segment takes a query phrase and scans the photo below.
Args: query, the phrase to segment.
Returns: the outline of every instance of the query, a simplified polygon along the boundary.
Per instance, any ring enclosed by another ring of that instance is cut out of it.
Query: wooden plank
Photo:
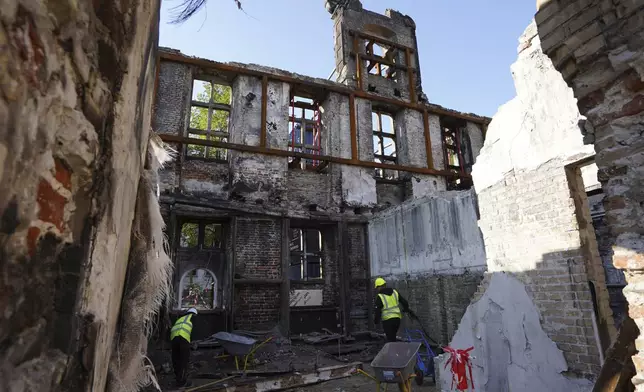
[[[218,103],[211,103],[192,100],[191,102],[191,106],[195,106],[207,109],[210,108],[223,111],[230,112],[231,108],[230,105],[226,104]]]
[[[252,379],[252,378],[229,381],[227,386],[222,385],[222,383],[215,381],[191,388],[191,390],[202,392],[218,391],[251,392],[263,392],[291,390],[297,388],[301,388],[311,385],[352,376],[358,369],[362,369],[362,362],[353,362],[351,363],[321,368],[305,373],[295,372],[277,377],[273,378]],[[171,390],[178,392],[180,390]]]
[[[261,123],[260,146],[262,147],[266,147],[267,131],[267,98],[268,76],[263,74],[262,83],[262,88],[261,111]]]
[[[267,76],[269,79],[291,84],[295,88],[307,87],[318,91],[317,95],[323,95],[318,92],[331,91],[346,95],[354,94],[357,97],[368,99],[375,102],[387,103],[391,105],[422,111],[427,110],[432,114],[466,120],[479,124],[486,124],[490,122],[491,118],[452,111],[432,104],[421,104],[408,102],[401,100],[388,98],[384,97],[364,91],[354,90],[338,83],[325,83],[299,79],[291,76],[274,74],[262,71],[249,69],[243,67],[197,58],[189,57],[182,54],[164,52],[160,52],[160,58],[163,60],[182,63],[238,74],[260,77]]]
[[[161,196],[161,203],[178,207],[189,206],[207,208],[217,211],[225,211],[228,216],[252,217],[258,219],[269,217],[280,217],[289,216],[299,219],[313,219],[331,224],[339,221],[343,219],[351,222],[362,223],[366,222],[368,218],[364,216],[348,215],[350,216],[318,214],[314,213],[293,215],[289,210],[278,210],[274,211],[268,210],[265,207],[246,204],[237,204],[228,200],[216,199],[209,199],[189,197],[179,193]]]
[[[237,285],[279,285],[283,282],[282,281],[281,279],[258,279],[260,278],[255,279],[251,278],[252,279],[234,279],[234,283]]]
[[[409,49],[406,49],[405,51],[407,71],[407,74],[409,82],[409,89],[412,103],[417,103],[417,98],[415,90],[415,72],[412,71],[411,62],[411,53]],[[422,111],[425,112],[427,111]]]
[[[372,168],[380,168],[384,169],[415,173],[460,178],[472,178],[469,174],[465,173],[461,174],[456,174],[448,171],[408,166],[396,165],[392,165],[369,161],[363,161],[330,156],[305,153],[293,151],[274,149],[217,141],[188,138],[176,135],[160,134],[161,139],[165,142],[170,143],[175,143],[200,145],[223,148],[239,151],[250,152],[260,154],[285,157],[296,157],[320,161],[327,161],[333,163]]]
[[[288,337],[290,334],[290,280],[289,276],[290,264],[290,252],[289,248],[290,230],[290,221],[287,217],[282,219],[281,236],[281,259],[281,267],[282,277],[280,297],[280,322],[283,335]]]
[[[359,162],[358,156],[357,141],[357,127],[355,101],[355,97],[352,93],[349,98],[350,112],[350,126],[351,148],[351,162]]]
[[[423,120],[424,134],[426,153],[427,164],[427,168],[432,169],[434,168],[433,157],[431,142],[431,138],[429,122],[429,115],[427,110],[423,110]]]

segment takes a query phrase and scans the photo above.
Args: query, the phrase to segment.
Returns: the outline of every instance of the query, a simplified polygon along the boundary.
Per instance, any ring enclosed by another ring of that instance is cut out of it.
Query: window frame
[[[211,251],[224,252],[225,250],[226,227],[224,222],[213,220],[192,219],[186,218],[178,221],[179,228],[178,233],[179,238],[177,242],[178,244],[177,249],[182,250],[189,250]],[[197,245],[185,247],[181,245],[181,241],[183,230],[183,226],[186,224],[197,224]],[[220,235],[221,237],[219,241],[220,245],[219,247],[215,246],[205,246],[205,242],[206,226],[210,225],[216,225],[220,226]]]
[[[372,140],[377,137],[381,147],[381,154],[376,154],[376,145],[373,146],[373,152],[374,162],[387,163],[394,165],[398,165],[398,143],[395,124],[394,115],[389,112],[373,108],[372,111],[372,121],[374,114],[377,118],[377,125],[372,123]],[[378,168],[374,171],[376,179],[391,180],[396,180],[398,176],[397,171],[393,170],[396,174],[393,178],[388,177],[385,172],[389,169]],[[393,140],[395,157],[385,155],[385,146],[384,142],[385,138]],[[391,118],[392,129],[391,133],[384,131],[382,117],[383,115]]]
[[[315,155],[323,155],[321,116],[321,104],[314,98],[292,92],[290,97],[289,110],[288,135],[288,150],[293,151],[302,152]],[[315,171],[324,166],[325,162],[309,159],[302,160],[295,157],[288,157],[288,163],[289,169],[299,168],[303,170],[311,170]],[[306,144],[306,129],[310,124],[312,128],[312,138],[313,144]],[[295,142],[295,129],[296,125],[300,125],[300,142]],[[307,110],[314,112],[310,119],[305,115]],[[300,116],[296,118],[296,108],[299,112]],[[310,103],[305,101],[311,101]]]
[[[443,150],[445,170],[450,171],[456,174],[470,174],[473,167],[473,156],[471,146],[471,140],[467,131],[467,124],[465,121],[451,118],[442,118],[440,122],[441,134],[441,142]],[[472,181],[459,178],[447,178],[447,190],[465,190],[470,189],[473,185]],[[457,164],[453,164],[453,158],[457,159]],[[463,143],[468,144],[463,147]]]
[[[316,228],[295,226],[290,228],[289,237],[289,280],[293,282],[305,282],[316,283],[324,280],[324,242],[323,230]],[[310,231],[314,231],[318,233],[319,238],[320,250],[312,252],[307,252],[307,242],[306,233]],[[318,264],[316,263],[311,263],[307,260],[309,256],[319,258],[320,277],[308,278],[308,270],[309,264]],[[295,251],[291,249],[292,235],[293,230],[300,230],[301,246],[301,250]],[[295,279],[291,278],[291,268],[296,265],[300,265],[300,279]],[[300,263],[294,264],[292,261],[294,256],[300,259]]]
[[[364,48],[367,55],[372,56],[378,59],[387,60],[394,64],[397,64],[398,54],[398,48],[386,45],[377,40],[372,39],[367,41],[367,43]],[[367,74],[384,78],[390,80],[397,81],[398,69],[389,65],[369,59],[365,59],[365,65],[367,69]],[[383,52],[384,56],[376,53],[374,49],[374,45],[378,46]],[[391,52],[390,56],[387,55]]]
[[[230,122],[232,106],[232,85],[217,78],[201,76],[193,77],[190,96],[190,106],[188,120],[186,131],[188,136],[193,135],[200,135],[205,136],[207,141],[219,141],[228,142],[230,135]],[[195,156],[189,154],[189,146],[199,146],[197,145],[186,144],[185,155],[187,159],[195,159],[226,163],[229,157],[228,149],[222,148],[221,149],[225,157],[209,157],[209,149],[220,149],[216,147],[204,146],[204,152],[203,156]],[[192,128],[190,122],[192,118],[192,112],[193,108],[207,109],[207,121],[206,130]],[[194,96],[195,82],[207,83],[211,85],[211,93],[208,102],[196,100]],[[218,131],[211,130],[213,116],[215,115],[215,111],[222,111],[227,113],[226,132]],[[213,92],[216,85],[230,88],[230,101],[226,104],[213,101]]]

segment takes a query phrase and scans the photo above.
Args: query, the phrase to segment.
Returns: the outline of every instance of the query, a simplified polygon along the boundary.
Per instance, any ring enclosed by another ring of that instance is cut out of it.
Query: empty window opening
[[[183,309],[193,307],[199,310],[208,310],[216,308],[217,300],[217,280],[214,273],[207,269],[197,268],[187,272],[182,276],[179,287],[178,308]]]
[[[372,111],[372,118],[373,136],[374,162],[395,165],[398,163],[397,158],[397,153],[396,138],[393,118],[391,115],[378,111]],[[396,179],[398,175],[397,171],[379,168],[375,170],[375,177],[386,179]]]
[[[231,87],[210,81],[202,80],[194,80],[193,84],[190,117],[190,121],[188,131],[188,137],[193,138],[218,142],[227,142],[229,135],[229,124],[231,95],[232,91]],[[218,147],[196,145],[188,144],[186,155],[192,157],[209,159],[223,161],[227,160],[227,149]]]
[[[289,150],[292,151],[316,155],[322,155],[321,136],[320,104],[312,99],[298,96],[292,96],[290,103],[289,136]],[[318,169],[323,166],[321,161],[313,159],[304,159],[293,157],[289,157],[289,168],[312,169]]]
[[[441,132],[445,163],[446,170],[462,175],[470,174],[472,170],[473,158],[469,136],[467,132],[467,126],[464,121],[450,118],[445,118],[441,120]],[[453,177],[447,180],[448,190],[462,190],[471,188],[472,184],[472,180],[468,179]]]
[[[290,247],[290,267],[289,276],[291,280],[315,280],[323,278],[322,263],[322,235],[320,230],[291,228]]]
[[[219,223],[201,222],[184,222],[181,226],[180,239],[179,243],[181,248],[217,249],[223,249],[223,225]]]
[[[370,75],[377,75],[389,79],[396,79],[397,74],[396,69],[392,64],[396,64],[397,56],[397,48],[389,47],[371,40],[366,43],[365,51],[367,55],[373,57],[367,60],[367,70]]]
[[[199,223],[183,223],[181,229],[180,246],[183,248],[195,248],[198,246],[199,230]]]

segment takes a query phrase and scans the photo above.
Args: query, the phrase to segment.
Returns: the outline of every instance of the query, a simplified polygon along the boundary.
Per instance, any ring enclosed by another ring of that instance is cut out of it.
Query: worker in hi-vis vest
[[[395,289],[386,287],[386,283],[384,279],[379,277],[375,281],[375,287],[378,293],[376,301],[375,324],[378,325],[382,319],[383,328],[388,342],[395,342],[397,339],[397,333],[401,322],[402,312],[410,312],[408,303]]]
[[[190,308],[185,314],[177,319],[171,330],[170,339],[171,339],[172,355],[172,361],[176,379],[177,386],[181,387],[186,386],[188,382],[187,377],[188,367],[190,358],[192,325],[192,318],[198,314],[196,308]]]

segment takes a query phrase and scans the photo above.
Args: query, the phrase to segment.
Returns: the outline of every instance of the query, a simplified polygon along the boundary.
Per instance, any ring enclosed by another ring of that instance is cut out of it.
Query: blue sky
[[[518,39],[535,13],[535,2],[526,0],[361,0],[364,8],[383,14],[386,8],[392,8],[410,16],[416,21],[423,87],[431,102],[462,111],[492,116],[500,105],[514,97],[515,93],[509,66],[516,60]],[[207,7],[184,24],[170,25],[171,10],[181,0],[162,0],[160,45],[179,49],[184,53],[223,62],[233,61],[271,66],[310,76],[328,78],[334,67],[332,20],[324,7],[324,0],[241,0],[246,13],[238,10],[233,0],[210,0]]]

